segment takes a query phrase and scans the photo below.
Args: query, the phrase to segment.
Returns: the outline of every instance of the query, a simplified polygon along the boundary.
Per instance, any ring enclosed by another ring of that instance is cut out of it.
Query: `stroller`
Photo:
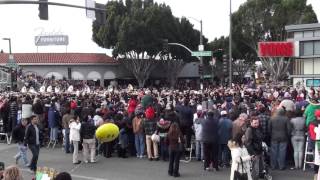
[[[263,149],[262,158],[262,166],[261,170],[260,177],[261,178],[265,180],[272,180],[272,176],[270,174],[269,170],[269,166],[267,162],[269,158],[269,149],[266,143],[264,141],[262,144]]]

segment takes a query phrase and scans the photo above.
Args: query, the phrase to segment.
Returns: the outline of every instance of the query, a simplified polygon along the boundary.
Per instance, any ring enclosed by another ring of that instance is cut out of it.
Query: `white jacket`
[[[200,122],[198,122],[198,116],[196,112],[194,115],[193,122],[195,134],[195,137],[196,141],[201,141],[202,133],[202,126]]]
[[[78,123],[78,124],[74,121],[69,124],[70,132],[70,142],[73,141],[80,141],[80,133],[81,123]]]
[[[252,180],[252,178],[250,170],[250,165],[251,157],[248,153],[247,149],[245,147],[241,147],[243,148],[236,146],[232,147],[231,148],[229,144],[230,151],[231,149],[232,162],[231,169],[230,180],[233,180],[234,178],[234,172],[238,170],[239,172],[243,173],[241,165],[240,156],[242,159],[244,168],[243,166],[243,168],[245,172],[248,176],[248,180]]]

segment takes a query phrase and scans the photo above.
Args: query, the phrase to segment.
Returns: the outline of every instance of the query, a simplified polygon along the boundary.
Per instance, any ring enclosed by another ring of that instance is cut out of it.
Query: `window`
[[[306,31],[302,34],[305,34],[303,35],[306,39],[306,37],[313,37],[313,31]]]
[[[302,56],[307,56],[320,55],[320,41],[303,41],[305,42],[300,42],[300,51]]]
[[[320,37],[320,30],[316,30],[314,33],[315,38],[316,37]]]
[[[303,45],[303,55],[306,56],[313,55],[313,42],[304,42]]]
[[[320,41],[315,41],[314,44],[314,54],[316,55],[320,55]]]

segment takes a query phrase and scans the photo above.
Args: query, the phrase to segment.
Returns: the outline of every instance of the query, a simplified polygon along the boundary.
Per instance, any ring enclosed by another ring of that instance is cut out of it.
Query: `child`
[[[170,176],[179,177],[180,175],[179,171],[179,167],[180,157],[182,152],[181,152],[183,145],[183,136],[180,129],[178,124],[177,123],[173,123],[170,127],[167,137],[167,141],[169,149],[169,168],[168,173]]]
[[[119,133],[119,148],[118,153],[119,157],[126,158],[127,158],[126,153],[126,149],[128,148],[128,144],[129,142],[127,133],[126,128],[122,128]]]

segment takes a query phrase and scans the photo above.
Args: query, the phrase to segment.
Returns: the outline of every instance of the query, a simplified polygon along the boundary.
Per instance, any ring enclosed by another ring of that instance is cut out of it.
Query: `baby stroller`
[[[269,158],[269,149],[266,143],[264,141],[262,144],[263,151],[262,156],[262,166],[261,170],[260,177],[261,178],[265,180],[272,180],[272,176],[270,174],[269,170],[269,166],[267,162]]]

